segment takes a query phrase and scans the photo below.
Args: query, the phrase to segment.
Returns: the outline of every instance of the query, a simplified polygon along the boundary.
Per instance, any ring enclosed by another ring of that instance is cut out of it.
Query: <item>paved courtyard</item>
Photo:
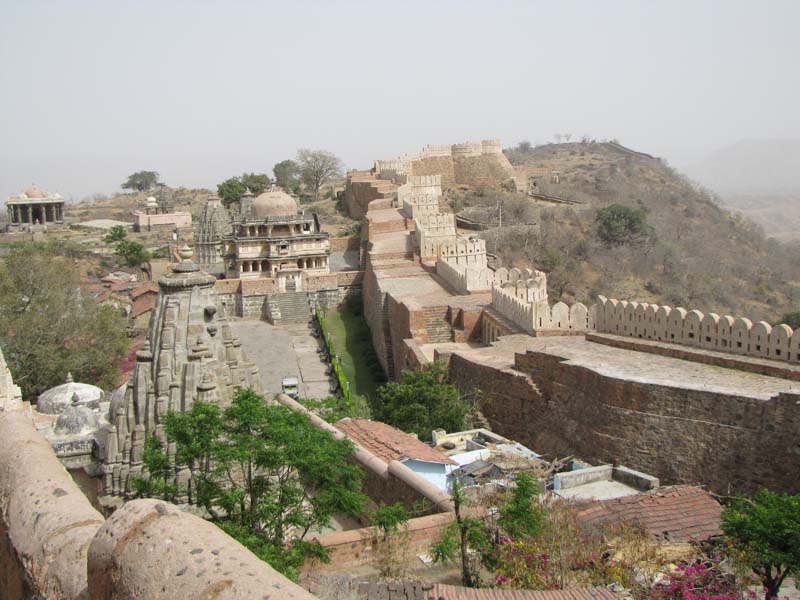
[[[317,350],[321,343],[311,335],[311,330],[305,325],[298,325],[283,327],[276,327],[264,321],[235,319],[230,319],[232,330],[242,343],[242,347],[248,358],[258,366],[265,394],[272,395],[281,392],[282,379],[286,376],[297,376],[300,381],[300,397],[305,398],[324,398],[330,395],[330,380],[325,372],[327,364],[321,361]]]

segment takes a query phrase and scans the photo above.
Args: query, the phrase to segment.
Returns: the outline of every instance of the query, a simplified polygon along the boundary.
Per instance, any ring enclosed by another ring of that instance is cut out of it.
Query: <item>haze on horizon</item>
[[[424,144],[498,138],[508,147],[524,139],[546,143],[558,132],[614,139],[683,167],[742,139],[800,139],[796,59],[800,54],[800,40],[793,31],[800,20],[800,3],[791,1],[751,2],[718,1],[628,2],[408,2],[404,3],[330,2],[20,2],[0,1],[0,199],[24,189],[32,182],[73,200],[98,192],[114,192],[131,171],[156,169],[170,186],[208,187],[244,171],[270,172],[274,163],[294,156],[297,147],[323,148],[337,153],[349,168],[368,168],[374,159],[419,150]]]

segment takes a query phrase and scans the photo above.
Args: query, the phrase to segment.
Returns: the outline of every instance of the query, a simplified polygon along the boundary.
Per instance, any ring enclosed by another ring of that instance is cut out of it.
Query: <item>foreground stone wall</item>
[[[56,457],[49,443],[35,429],[28,409],[0,411],[0,589],[4,598],[45,598],[55,600],[85,597],[87,586],[86,573],[87,569],[86,554],[92,539],[103,523],[103,516],[93,508]]]
[[[222,598],[290,598],[310,600],[315,597],[281,575],[216,526],[196,516],[182,512],[175,505],[152,499],[131,501],[113,514],[98,531],[88,550],[88,590],[92,599],[103,600]]]
[[[752,492],[762,487],[791,492],[800,492],[800,454],[797,443],[800,432],[800,395],[782,394],[768,401],[703,391],[664,386],[620,379],[562,361],[559,357],[530,351],[516,356],[515,369],[503,369],[478,363],[457,353],[451,355],[449,365],[451,378],[466,393],[478,388],[483,392],[486,402],[483,411],[495,431],[545,453],[562,456],[575,455],[594,463],[619,461],[635,469],[651,473],[667,484],[703,482],[714,492],[725,494],[739,491]]]

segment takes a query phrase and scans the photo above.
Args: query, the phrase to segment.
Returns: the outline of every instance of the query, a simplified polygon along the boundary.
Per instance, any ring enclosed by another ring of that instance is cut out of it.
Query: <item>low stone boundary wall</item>
[[[317,538],[321,545],[329,551],[330,563],[313,562],[306,565],[305,570],[319,572],[339,572],[361,566],[375,564],[377,545],[383,542],[377,541],[375,529],[369,527],[334,533]],[[445,529],[454,519],[454,513],[442,513],[410,519],[407,523],[405,529],[402,529],[402,554],[408,566],[421,565],[417,555],[429,553],[432,545],[440,540]]]

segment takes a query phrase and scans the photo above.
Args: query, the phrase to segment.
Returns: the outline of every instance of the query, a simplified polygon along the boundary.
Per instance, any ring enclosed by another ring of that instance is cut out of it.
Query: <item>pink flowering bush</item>
[[[696,561],[690,564],[678,566],[675,571],[664,580],[654,585],[650,591],[649,600],[749,600],[756,597],[756,592],[746,588],[754,582],[750,580],[743,580],[737,581],[734,575],[726,573],[720,568],[719,559],[715,558],[707,562]]]

